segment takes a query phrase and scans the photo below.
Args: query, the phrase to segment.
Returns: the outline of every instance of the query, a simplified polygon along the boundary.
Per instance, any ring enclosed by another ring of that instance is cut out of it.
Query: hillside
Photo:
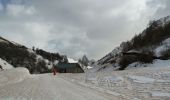
[[[10,64],[14,66],[15,67],[23,67],[27,68],[30,72],[31,73],[42,73],[51,72],[51,68],[52,66],[50,62],[52,58],[52,63],[56,61],[54,60],[61,60],[64,58],[58,53],[53,53],[47,52],[41,49],[39,49],[33,50],[22,45],[12,42],[1,37],[0,38],[0,58],[1,58],[6,61]]]
[[[98,64],[104,66],[106,66],[110,64],[115,67],[117,67],[121,70],[126,68],[129,64],[131,64],[135,62],[144,63],[153,63],[154,60],[157,59],[165,60],[170,59],[170,20],[170,16],[168,16],[158,20],[150,21],[147,28],[141,33],[137,35],[134,36],[131,40],[124,42],[121,43],[119,47],[115,48],[112,52],[109,53],[105,56],[99,60],[98,59]]]

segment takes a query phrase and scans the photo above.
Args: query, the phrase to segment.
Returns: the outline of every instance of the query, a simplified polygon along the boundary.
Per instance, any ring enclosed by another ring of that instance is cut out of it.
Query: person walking
[[[57,71],[55,67],[53,67],[52,70],[54,77],[56,75]]]

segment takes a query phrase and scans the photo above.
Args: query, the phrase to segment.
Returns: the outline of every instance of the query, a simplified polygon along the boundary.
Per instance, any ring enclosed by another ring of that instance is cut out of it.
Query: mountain
[[[136,62],[143,63],[153,63],[154,60],[157,59],[165,60],[170,59],[170,16],[166,16],[168,17],[161,18],[158,20],[154,20],[149,23],[147,28],[141,33],[137,35],[134,36],[131,40],[124,42],[121,43],[120,46],[116,47],[113,51],[109,53],[98,61],[98,65],[105,66],[106,66],[110,64],[115,67],[120,68],[118,69],[122,70],[129,66],[128,65]]]
[[[0,37],[0,58],[6,61],[10,64],[14,66],[15,67],[23,67],[27,68],[30,72],[31,73],[42,73],[51,72],[51,69],[53,65],[54,64],[51,65],[51,60],[52,62],[52,63],[56,62],[57,61],[63,60],[63,56],[58,53],[52,53],[45,51],[41,49],[36,49],[36,51],[33,47],[33,49],[27,48],[27,47],[20,44],[15,43],[3,38],[4,37]]]
[[[80,63],[85,66],[88,66],[89,65],[89,61],[86,55],[83,56],[83,57],[79,59],[79,63]]]

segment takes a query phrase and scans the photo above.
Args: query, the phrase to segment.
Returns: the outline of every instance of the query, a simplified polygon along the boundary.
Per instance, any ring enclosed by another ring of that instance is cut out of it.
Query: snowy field
[[[99,71],[95,73],[90,72],[79,74],[73,74],[69,73],[65,74],[58,74],[54,77],[52,74],[48,74],[30,75],[27,69],[23,68],[14,68],[2,60],[0,65],[6,65],[6,68],[4,67],[5,70],[0,71],[0,100],[170,100],[170,61],[157,61],[153,64],[141,65],[139,66],[146,66],[148,67],[133,68],[129,68],[123,71],[113,71],[108,68]],[[135,64],[132,64],[130,67]]]
[[[148,67],[134,68],[129,69],[122,71],[102,71],[95,73],[88,73],[88,75],[82,74],[76,75],[78,74],[66,74],[60,75],[64,78],[71,81],[90,88],[95,89],[98,91],[103,92],[110,94],[111,94],[124,100],[170,100],[170,61],[166,60],[168,61],[157,61],[153,64],[152,64],[143,65]]]

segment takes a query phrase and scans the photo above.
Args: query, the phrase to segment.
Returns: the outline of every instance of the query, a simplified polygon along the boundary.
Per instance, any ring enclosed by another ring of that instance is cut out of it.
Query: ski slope
[[[24,75],[23,71],[27,72],[26,69],[22,68],[16,70],[10,69],[10,72],[11,70],[13,75],[10,74],[12,73],[2,71],[0,72],[0,76],[5,77],[4,82],[10,83],[8,84],[7,84],[0,85],[0,100],[115,100],[119,100],[119,98],[117,98],[112,95],[105,93],[100,92],[83,86],[77,84],[66,80],[61,77],[60,76],[60,75],[53,76],[52,74],[31,75]],[[18,73],[22,72],[23,78],[19,77],[19,75],[18,74],[15,78],[16,82],[8,80],[10,76],[15,76],[15,71]],[[0,84],[4,83],[2,82],[0,82]],[[17,71],[20,70],[20,72]],[[19,78],[19,80],[16,79]]]

